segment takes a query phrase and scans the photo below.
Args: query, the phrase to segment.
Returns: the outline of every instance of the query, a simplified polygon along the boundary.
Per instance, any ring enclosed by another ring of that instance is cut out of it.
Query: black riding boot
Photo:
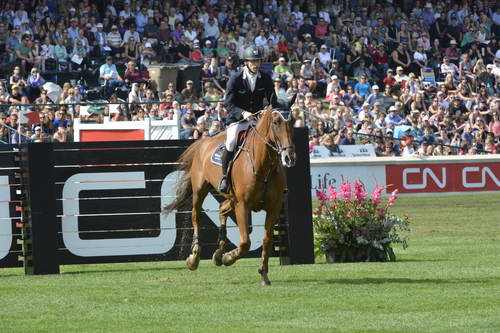
[[[228,170],[228,166],[234,155],[234,152],[227,151],[225,148],[221,159],[222,161],[222,172],[223,176],[220,183],[219,187],[219,191],[226,194],[229,193],[229,189]]]

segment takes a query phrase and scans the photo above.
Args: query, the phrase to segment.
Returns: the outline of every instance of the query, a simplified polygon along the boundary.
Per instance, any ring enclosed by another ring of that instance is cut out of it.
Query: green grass
[[[258,286],[257,260],[241,260],[232,267],[215,267],[209,262],[202,262],[198,271],[189,272],[183,262],[66,266],[59,276],[24,276],[21,269],[0,269],[0,332],[298,332],[500,332],[500,194],[401,198],[394,209],[396,213],[408,212],[412,216],[413,226],[408,250],[396,249],[398,263],[323,264],[295,266],[279,266],[275,259],[270,268],[271,287]]]

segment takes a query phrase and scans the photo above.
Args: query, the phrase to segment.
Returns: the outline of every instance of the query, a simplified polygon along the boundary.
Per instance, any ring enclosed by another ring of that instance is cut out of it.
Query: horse
[[[230,166],[230,194],[222,194],[225,200],[220,204],[219,211],[220,226],[217,248],[212,257],[214,264],[229,266],[244,255],[250,247],[249,228],[249,219],[250,211],[266,210],[265,227],[259,271],[262,285],[271,285],[268,275],[268,261],[272,245],[273,227],[278,221],[283,202],[285,183],[284,167],[294,167],[296,159],[295,148],[293,141],[293,117],[285,117],[281,111],[268,107],[253,115],[258,117],[255,126],[250,127],[242,145],[240,142],[240,152]],[[164,213],[169,214],[174,210],[182,207],[192,200],[192,213],[193,239],[190,256],[185,260],[189,270],[197,270],[201,255],[201,245],[198,239],[202,204],[208,193],[217,188],[223,175],[220,167],[212,163],[211,156],[215,149],[225,141],[226,133],[222,132],[214,136],[201,139],[193,143],[179,158],[178,170],[185,171],[176,184],[176,199],[164,208]],[[226,223],[228,215],[234,211],[240,236],[239,246],[229,252],[225,252],[226,240]]]

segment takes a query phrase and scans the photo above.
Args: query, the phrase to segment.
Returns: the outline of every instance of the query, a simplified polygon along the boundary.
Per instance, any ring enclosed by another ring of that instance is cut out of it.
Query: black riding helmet
[[[255,46],[251,46],[247,48],[246,48],[243,53],[243,59],[244,61],[251,60],[262,60],[263,57],[261,51],[257,48]]]

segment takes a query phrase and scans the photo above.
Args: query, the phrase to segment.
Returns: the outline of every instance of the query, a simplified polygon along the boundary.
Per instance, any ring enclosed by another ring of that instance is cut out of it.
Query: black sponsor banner
[[[112,143],[108,146],[104,143],[87,145],[80,143],[72,147],[56,146],[54,154],[55,166],[55,195],[57,199],[57,212],[59,229],[58,254],[61,264],[171,260],[183,260],[189,255],[192,241],[191,206],[173,213],[169,216],[162,215],[162,207],[172,201],[175,195],[176,161],[180,155],[190,143],[189,141],[158,141],[153,144],[149,141],[148,147],[137,147],[141,142]],[[202,214],[200,237],[202,245],[202,257],[209,260],[215,250],[218,234],[218,206],[222,198],[210,193],[203,206],[208,210]],[[253,250],[248,253],[246,257],[258,257],[261,253],[262,232],[253,232]],[[228,225],[228,233],[232,235],[227,249],[235,248],[239,240],[239,232],[235,224],[229,218]],[[255,214],[254,223],[260,220],[258,229],[263,230],[263,214]]]
[[[20,209],[21,203],[16,191],[20,189],[19,180],[14,175],[19,172],[16,159],[17,153],[14,152],[15,146],[9,145],[1,145],[0,152],[0,268],[9,267],[21,267],[23,262],[18,259],[22,256],[22,245],[17,243],[22,239],[20,226]]]
[[[16,183],[15,172],[22,172],[23,187],[17,187],[23,191],[26,222],[24,230],[30,241],[23,244],[24,248],[17,244],[16,237],[20,238],[21,230],[14,220],[9,221],[9,216],[19,215],[13,199],[6,199],[9,213],[5,220],[12,223],[12,245],[2,258],[0,250],[0,267],[22,266],[17,257],[24,251],[28,256],[26,272],[34,274],[58,273],[58,265],[74,264],[172,260],[183,260],[190,254],[192,239],[191,206],[187,206],[168,215],[162,214],[162,208],[174,200],[176,180],[183,174],[176,170],[178,156],[193,142],[185,140],[149,141],[34,144],[23,145],[20,169],[16,169],[15,154],[9,158],[4,155],[0,159],[0,177],[5,174],[4,182]],[[303,181],[309,179],[309,163],[304,161],[286,172],[289,186],[288,200],[292,205],[285,205],[280,222],[275,229],[275,254],[285,259],[281,263],[312,263],[312,230],[310,204],[301,205],[301,200],[309,198],[310,184]],[[202,247],[202,258],[210,259],[217,246],[219,218],[218,213],[219,205],[223,198],[213,191],[205,199],[201,221],[200,239]],[[245,257],[260,257],[264,232],[265,212],[251,212],[250,228],[251,248]],[[231,215],[228,221],[228,251],[238,245],[240,233]],[[308,158],[307,135],[297,130],[295,136],[304,143],[297,143],[298,160]],[[16,187],[8,185],[11,198],[17,198]],[[291,226],[286,220],[293,216]],[[298,235],[289,235],[290,230]],[[44,178],[41,169],[48,176]]]

